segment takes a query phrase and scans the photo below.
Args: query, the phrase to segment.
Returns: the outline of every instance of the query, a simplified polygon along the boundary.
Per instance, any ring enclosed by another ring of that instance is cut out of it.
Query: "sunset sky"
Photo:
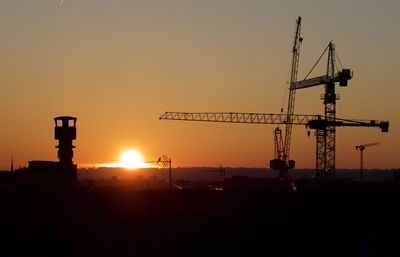
[[[158,121],[158,116],[166,111],[219,111],[279,113],[281,108],[286,106],[292,43],[296,18],[302,15],[302,35],[304,39],[300,56],[299,79],[303,78],[332,39],[336,46],[337,52],[343,65],[354,70],[354,77],[347,88],[338,88],[337,117],[346,118],[390,120],[390,131],[385,135],[375,128],[337,128],[337,168],[358,168],[359,156],[354,145],[375,142],[382,144],[366,149],[365,164],[366,168],[399,168],[400,85],[396,76],[400,67],[400,29],[400,2],[395,0],[310,1],[220,0],[64,0],[62,4],[57,0],[1,0],[0,5],[0,170],[9,169],[11,153],[14,157],[15,166],[26,166],[29,160],[57,160],[53,118],[60,115],[76,116],[78,129],[74,161],[81,165],[96,163],[109,163],[117,161],[125,148],[133,148],[141,152],[145,160],[156,160],[162,153],[172,157],[173,166],[201,166],[268,167],[273,154],[273,125],[246,125]],[[294,130],[291,155],[299,168],[313,168],[315,164],[315,137],[307,137],[305,126],[295,126]],[[323,114],[323,106],[320,96],[323,92],[323,86],[297,92],[295,113]],[[313,76],[323,75],[326,65],[323,61]]]

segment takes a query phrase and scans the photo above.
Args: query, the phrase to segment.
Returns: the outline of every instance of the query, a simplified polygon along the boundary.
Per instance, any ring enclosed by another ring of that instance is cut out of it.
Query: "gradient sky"
[[[398,168],[400,164],[398,146],[400,141],[399,126],[399,82],[396,75],[400,67],[399,1],[372,1],[368,0],[336,1],[192,0],[65,0],[61,6],[59,0],[1,0],[0,5],[0,119],[0,169],[9,169],[10,155],[14,154],[15,166],[24,166],[32,159],[56,160],[57,156],[53,136],[53,116],[72,115],[78,117],[78,133],[74,161],[79,164],[115,162],[123,149],[130,147],[140,150],[146,160],[153,160],[165,153],[172,158],[174,166],[234,166],[267,167],[273,155],[273,126],[175,122],[158,120],[158,116],[166,111],[223,111],[279,113],[281,107],[286,107],[286,82],[289,78],[292,40],[297,16],[303,16],[302,33],[304,40],[301,50],[299,78],[303,78],[331,39],[334,43],[343,65],[354,70],[354,77],[347,88],[338,88],[341,99],[337,103],[337,117],[349,118],[390,120],[390,132],[384,135],[376,128],[337,128],[337,168],[356,168],[359,164],[359,154],[353,147],[358,144],[378,142],[382,145],[367,149],[365,166],[369,168]],[[299,168],[313,168],[315,161],[315,138],[307,136],[304,126],[296,126],[294,131],[291,155]],[[323,92],[323,86],[297,92],[295,113],[323,114],[323,105],[320,96]],[[312,76],[323,75],[324,63]]]

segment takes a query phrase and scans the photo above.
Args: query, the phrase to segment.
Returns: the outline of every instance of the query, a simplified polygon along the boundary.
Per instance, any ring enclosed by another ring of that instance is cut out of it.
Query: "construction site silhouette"
[[[72,159],[72,142],[76,137],[76,117],[56,117],[55,138],[59,141],[58,150],[59,162],[31,161],[29,168],[8,172],[8,176],[0,178],[0,196],[3,210],[0,214],[2,230],[1,236],[2,256],[41,256],[45,255],[66,256],[259,256],[267,253],[274,256],[290,256],[302,254],[324,256],[358,255],[365,256],[395,256],[390,253],[397,253],[400,209],[397,202],[400,195],[398,188],[398,171],[393,172],[397,177],[397,185],[392,183],[366,183],[339,181],[330,182],[298,179],[291,182],[274,178],[252,178],[241,176],[226,177],[226,169],[198,169],[200,173],[220,172],[224,179],[218,178],[216,182],[201,182],[173,181],[178,187],[170,188],[168,180],[158,180],[154,178],[135,180],[137,184],[124,183],[114,176],[109,180],[79,180]],[[155,187],[149,187],[151,180]]]
[[[58,161],[30,160],[28,167],[15,169],[12,156],[10,172],[0,172],[0,198],[2,210],[0,214],[0,256],[246,256],[300,256],[304,255],[331,256],[399,256],[400,228],[400,171],[396,169],[381,172],[382,179],[371,179],[372,172],[363,168],[363,149],[378,143],[359,145],[355,148],[360,151],[360,171],[356,170],[354,178],[346,179],[336,168],[336,127],[361,127],[376,128],[385,133],[389,131],[389,122],[385,120],[344,119],[336,117],[336,101],[340,99],[335,90],[335,83],[344,88],[353,76],[351,69],[337,68],[335,46],[331,41],[322,54],[328,54],[327,70],[325,75],[297,81],[300,47],[303,41],[301,34],[301,17],[297,21],[292,51],[291,76],[287,111],[279,114],[234,112],[165,112],[159,119],[168,120],[256,124],[272,124],[277,127],[274,131],[274,156],[268,169],[216,167],[195,167],[183,168],[173,167],[171,157],[164,155],[149,163],[164,164],[160,167],[138,169],[134,174],[119,167],[78,168],[73,159],[74,142],[77,138],[77,118],[72,116],[55,116],[54,139],[58,141],[57,150]],[[295,161],[290,159],[290,147],[293,125],[302,125],[316,132],[315,169],[295,172]],[[324,115],[303,115],[294,113],[295,91],[315,86],[325,86],[325,92],[321,97],[324,107]]]

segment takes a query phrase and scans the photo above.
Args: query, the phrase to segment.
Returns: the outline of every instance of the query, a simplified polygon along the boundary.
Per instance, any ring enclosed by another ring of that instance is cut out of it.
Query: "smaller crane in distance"
[[[162,164],[163,168],[168,168],[169,170],[169,190],[173,189],[172,188],[172,167],[171,162],[172,164],[172,159],[166,155],[164,154],[160,156],[157,161],[147,161],[144,163],[157,163],[157,165]]]
[[[381,144],[378,142],[374,142],[376,143],[372,143],[361,145],[359,145],[355,146],[355,149],[360,151],[360,182],[362,183],[364,180],[364,169],[363,165],[364,157],[364,151],[366,148],[367,147],[375,146]]]

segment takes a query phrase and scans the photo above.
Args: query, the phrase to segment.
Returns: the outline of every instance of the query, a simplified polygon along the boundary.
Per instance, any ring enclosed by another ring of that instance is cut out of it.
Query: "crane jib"
[[[191,113],[185,112],[166,112],[159,117],[160,120],[198,121],[205,122],[232,123],[253,124],[286,124],[288,119],[286,114],[249,113],[219,112],[195,112]],[[336,117],[334,121],[327,121],[325,116],[315,115],[293,114],[291,122],[292,125],[305,125],[311,129],[319,130],[324,129],[328,126],[334,126],[338,127],[343,126],[352,127],[379,127],[382,132],[388,132],[389,128],[389,121],[367,120],[345,119]]]

